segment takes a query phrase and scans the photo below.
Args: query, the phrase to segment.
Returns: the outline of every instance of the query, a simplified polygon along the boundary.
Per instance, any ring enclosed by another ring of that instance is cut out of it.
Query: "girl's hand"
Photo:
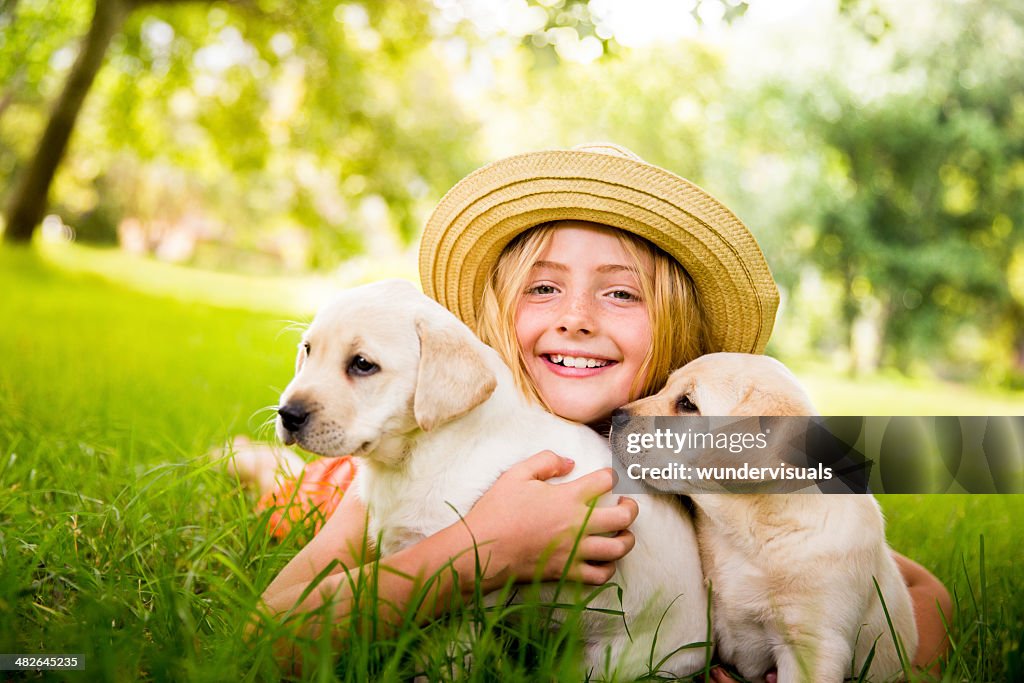
[[[590,584],[603,584],[615,574],[614,562],[630,551],[635,543],[634,535],[626,529],[636,518],[639,508],[634,500],[624,497],[613,507],[596,507],[590,512],[589,502],[610,491],[614,482],[612,469],[603,469],[567,483],[549,484],[545,480],[570,473],[575,463],[550,451],[542,451],[505,472],[467,514],[465,520],[477,541],[488,590],[497,588],[510,578],[520,581],[558,579],[564,574],[570,579]],[[577,539],[586,519],[584,534]]]

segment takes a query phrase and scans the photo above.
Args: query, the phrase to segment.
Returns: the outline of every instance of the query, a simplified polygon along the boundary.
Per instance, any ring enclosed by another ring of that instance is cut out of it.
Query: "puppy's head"
[[[620,411],[631,416],[665,416],[688,415],[719,416],[809,416],[817,414],[811,401],[795,376],[781,362],[766,356],[735,353],[713,353],[698,358],[673,373],[664,388],[655,395],[626,405]]]
[[[317,314],[299,344],[295,376],[281,396],[276,427],[279,438],[287,444],[296,443],[307,451],[327,456],[354,454],[393,462],[404,448],[379,448],[383,442],[401,441],[418,430],[429,431],[471,410],[489,397],[497,384],[471,331],[447,311],[406,282],[397,280],[371,284],[345,291]]]
[[[628,404],[619,410],[619,414],[638,417],[681,416],[732,417],[812,416],[817,414],[808,396],[794,375],[780,362],[766,356],[731,353],[714,353],[700,357],[674,372],[663,389],[656,395]],[[782,435],[784,430],[798,428],[797,424],[775,425],[773,437],[767,448],[724,448],[719,446],[693,450],[686,463],[698,467],[739,466],[753,458],[758,466],[793,465],[788,445],[793,439]],[[655,488],[674,493],[722,492],[722,488],[707,481],[692,479],[687,481],[648,481]],[[764,489],[761,481],[730,481],[728,491],[755,493]],[[625,464],[657,465],[663,462],[648,462],[644,454],[629,455],[628,450],[624,457],[619,455]],[[792,482],[793,491],[806,486],[806,480]],[[773,484],[775,492],[790,483]]]

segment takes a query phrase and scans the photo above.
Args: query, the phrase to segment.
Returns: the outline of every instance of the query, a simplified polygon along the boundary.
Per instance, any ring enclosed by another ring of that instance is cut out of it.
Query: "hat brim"
[[[727,207],[694,184],[666,170],[635,159],[594,152],[571,150],[528,153],[500,160],[467,176],[445,195],[428,221],[421,240],[419,268],[424,291],[474,328],[483,290],[504,247],[528,228],[557,219],[589,221],[625,230],[650,241],[676,259],[692,277],[706,314],[712,350],[762,353],[771,333],[780,296],[763,255],[750,231]]]

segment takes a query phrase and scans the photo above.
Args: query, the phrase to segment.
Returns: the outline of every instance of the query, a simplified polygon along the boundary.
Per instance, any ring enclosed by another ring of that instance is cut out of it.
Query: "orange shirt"
[[[336,458],[321,458],[306,464],[297,479],[283,479],[275,489],[264,494],[257,503],[257,511],[272,510],[268,528],[273,537],[282,539],[286,537],[294,524],[311,524],[317,533],[337,507],[355,475],[355,463],[350,455]]]

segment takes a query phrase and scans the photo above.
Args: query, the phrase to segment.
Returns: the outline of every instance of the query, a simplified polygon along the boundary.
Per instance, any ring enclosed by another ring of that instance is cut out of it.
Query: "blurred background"
[[[5,243],[29,242],[52,263],[180,297],[275,310],[310,311],[332,287],[394,274],[416,279],[416,243],[425,218],[444,192],[466,173],[504,155],[595,140],[612,140],[702,186],[730,206],[753,230],[782,289],[783,303],[769,352],[789,362],[852,376],[879,375],[964,382],[1003,391],[1024,389],[1024,21],[1024,6],[1014,0],[430,0],[176,2],[164,0],[0,0],[0,199]]]

